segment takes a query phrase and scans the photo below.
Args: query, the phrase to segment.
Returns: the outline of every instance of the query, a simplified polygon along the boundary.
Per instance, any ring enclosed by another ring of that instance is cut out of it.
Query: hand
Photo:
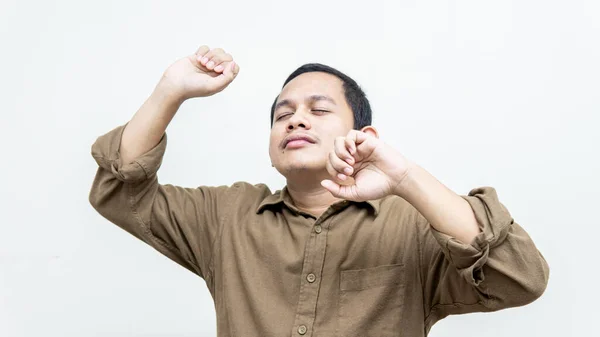
[[[229,85],[235,78],[239,72],[239,67],[233,60],[232,56],[220,48],[211,49],[207,46],[203,45],[193,54],[178,60],[165,71],[162,78],[157,87],[159,90],[163,90],[183,101],[190,98],[197,97],[204,97],[212,95],[221,91]]]
[[[359,201],[378,199],[397,192],[397,187],[408,174],[412,163],[390,146],[371,134],[356,130],[351,130],[346,137],[337,137],[334,144],[334,149],[329,155],[329,159],[327,163],[327,170],[334,180],[324,180],[320,183],[336,197],[348,200]]]

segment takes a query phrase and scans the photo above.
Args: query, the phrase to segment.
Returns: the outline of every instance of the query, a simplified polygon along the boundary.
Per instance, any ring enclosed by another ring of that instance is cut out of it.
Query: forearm
[[[438,231],[454,237],[464,243],[469,244],[477,235],[480,231],[478,224],[473,211],[468,202],[458,195],[449,189],[424,169],[415,163],[411,163],[409,172],[402,180],[398,186],[395,193],[405,199],[415,207],[429,222]]]
[[[168,125],[171,121],[183,101],[172,93],[175,91],[170,90],[167,84],[163,82],[159,82],[154,91],[142,105],[124,129],[119,151],[123,164],[128,164],[157,145],[164,134]]]

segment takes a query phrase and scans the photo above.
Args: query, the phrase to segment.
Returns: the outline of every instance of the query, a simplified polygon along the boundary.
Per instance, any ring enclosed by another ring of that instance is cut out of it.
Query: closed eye
[[[276,118],[276,122],[277,121],[285,117],[292,115],[293,113],[289,112],[291,113],[284,113],[280,115]],[[322,109],[312,109],[311,111],[315,112],[326,113],[330,112],[330,111]]]
[[[279,120],[283,118],[284,117],[291,115],[293,113],[283,113],[285,114],[280,114],[282,115],[278,116],[276,120]]]

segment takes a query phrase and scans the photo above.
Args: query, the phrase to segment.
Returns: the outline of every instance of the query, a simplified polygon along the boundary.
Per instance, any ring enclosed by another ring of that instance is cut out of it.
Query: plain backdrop
[[[286,183],[271,165],[268,156],[269,108],[285,79],[296,67],[308,62],[321,62],[337,68],[359,81],[370,99],[374,111],[373,122],[383,139],[422,166],[460,195],[477,186],[493,186],[517,222],[527,230],[551,266],[551,278],[546,293],[532,305],[491,313],[449,317],[434,326],[430,336],[598,336],[598,268],[600,140],[600,0],[415,1],[325,1],[65,1],[2,1],[0,7],[1,186],[0,257],[0,337],[62,336],[216,336],[213,303],[204,281],[166,258],[95,213],[87,198],[97,166],[89,152],[95,138],[128,121],[154,88],[163,71],[174,61],[193,52],[202,44],[226,49],[240,65],[242,71],[230,87],[214,97],[186,101],[168,129],[169,143],[159,177],[161,182],[189,186],[230,184],[238,180],[267,183],[275,191]]]

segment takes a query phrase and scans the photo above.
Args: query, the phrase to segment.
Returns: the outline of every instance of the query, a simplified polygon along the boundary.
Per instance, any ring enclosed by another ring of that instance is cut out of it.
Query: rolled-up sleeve
[[[527,304],[540,297],[546,288],[549,276],[549,268],[546,261],[524,229],[516,223],[507,209],[498,199],[495,189],[490,186],[472,189],[467,196],[462,196],[469,204],[473,210],[481,231],[470,244],[466,244],[448,235],[435,230],[422,215],[417,214],[417,222],[420,229],[420,258],[426,322],[427,330],[438,320],[448,315],[482,311],[493,311]]]
[[[228,195],[230,188],[226,186],[187,188],[176,186],[159,184],[157,176],[165,152],[167,139],[166,133],[156,146],[130,163],[125,164],[120,160],[119,150],[122,134],[127,124],[114,129],[98,138],[92,146],[92,155],[99,166],[89,195],[89,202],[102,216],[152,247],[175,262],[206,279],[211,276],[210,260],[215,239],[219,232],[221,217],[228,203]]]

